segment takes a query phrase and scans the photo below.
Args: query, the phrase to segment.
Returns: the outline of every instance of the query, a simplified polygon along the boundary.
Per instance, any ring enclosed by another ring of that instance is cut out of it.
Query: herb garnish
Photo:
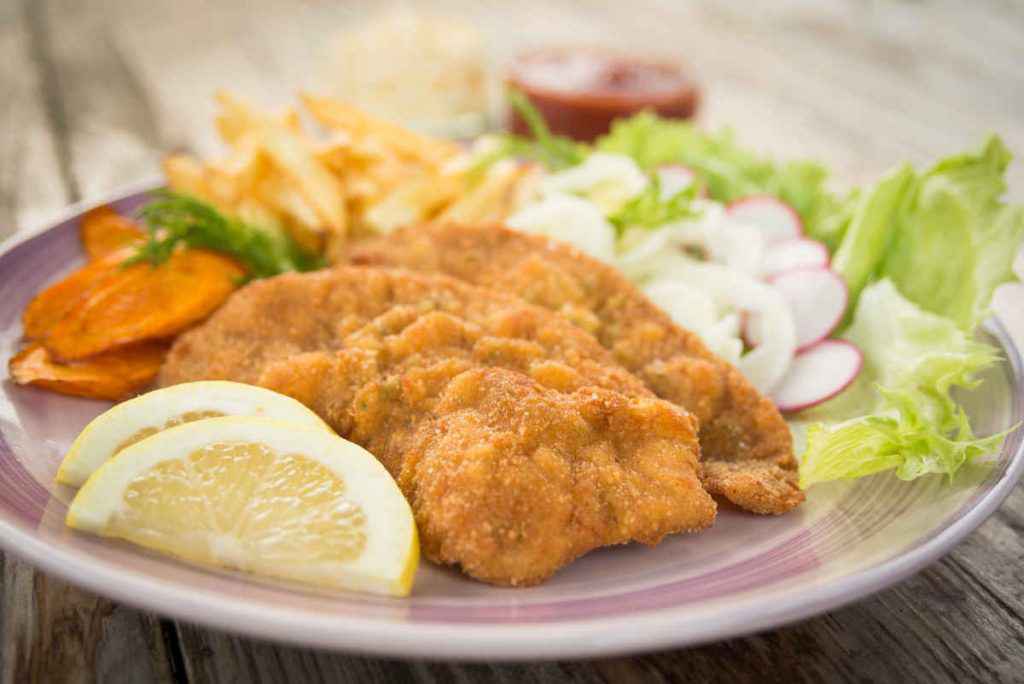
[[[247,268],[251,278],[263,278],[289,271],[307,271],[322,267],[321,258],[304,251],[282,231],[251,225],[237,218],[225,216],[212,205],[189,195],[166,190],[155,192],[153,200],[139,211],[139,217],[146,224],[148,239],[126,263],[148,262],[155,265],[163,264],[180,244],[222,252],[235,258]]]
[[[531,133],[528,137],[511,134],[503,134],[498,137],[498,142],[494,149],[482,154],[468,172],[470,178],[480,178],[495,163],[505,158],[514,157],[533,160],[539,162],[553,172],[574,166],[582,162],[589,153],[589,147],[566,137],[556,135],[551,132],[542,115],[521,91],[509,88],[507,95],[510,104],[522,118]]]
[[[692,205],[697,194],[698,188],[696,182],[668,197],[663,197],[659,177],[654,173],[648,186],[639,194],[628,201],[608,219],[620,236],[627,228],[636,227],[651,229],[673,222],[697,217],[701,212]]]

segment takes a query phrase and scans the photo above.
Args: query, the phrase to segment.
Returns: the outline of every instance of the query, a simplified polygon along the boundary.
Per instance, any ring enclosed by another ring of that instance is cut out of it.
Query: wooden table
[[[598,661],[520,665],[468,665],[394,661],[314,652],[244,639],[176,622],[120,606],[51,578],[10,557],[2,560],[0,651],[4,681],[367,681],[711,681],[1023,681],[1024,672],[1024,491],[1019,487],[997,513],[948,557],[898,586],[850,607],[779,630],[684,651]],[[921,163],[979,143],[984,132],[996,129],[1020,155],[1024,149],[1024,7],[1012,0],[975,2],[771,2],[763,5],[662,2],[634,3],[560,2],[515,3],[450,0],[437,5],[472,16],[492,37],[497,57],[549,40],[639,46],[688,57],[707,86],[704,123],[734,125],[744,139],[774,154],[824,158],[847,181],[867,180],[901,159]],[[157,172],[161,153],[174,148],[213,149],[211,92],[221,85],[266,103],[286,102],[299,86],[313,86],[328,72],[324,56],[329,36],[372,3],[264,3],[257,12],[244,2],[135,2],[10,0],[0,6],[0,236],[37,224],[71,201],[98,195]],[[1024,163],[1011,172],[1011,192],[1019,201],[1024,185]]]

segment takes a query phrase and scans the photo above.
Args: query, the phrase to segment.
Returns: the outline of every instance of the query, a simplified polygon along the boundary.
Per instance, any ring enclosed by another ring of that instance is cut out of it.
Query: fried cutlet
[[[576,557],[599,546],[637,541],[656,545],[666,534],[703,529],[714,520],[715,503],[699,484],[695,420],[672,403],[652,397],[633,397],[590,385],[571,392],[548,389],[523,372],[478,364],[465,357],[422,359],[417,354],[399,363],[385,364],[378,351],[345,349],[337,352],[313,352],[269,365],[259,384],[310,403],[341,435],[364,446],[387,466],[409,500],[417,522],[425,556],[434,562],[459,565],[466,574],[495,584],[522,585],[539,583]]]
[[[695,419],[677,406],[656,398],[636,378],[621,368],[592,337],[546,310],[442,276],[375,269],[344,268],[315,274],[289,275],[254,283],[235,294],[209,321],[178,339],[161,373],[161,384],[217,378],[257,383],[296,397],[314,409],[344,436],[367,447],[394,474],[412,504],[428,559],[461,566],[470,575],[492,583],[516,585],[539,582],[579,555],[598,546],[636,541],[655,544],[667,533],[705,528],[714,519],[715,503],[700,485]]]
[[[654,398],[633,398],[591,386],[569,394],[545,389],[521,373],[492,368],[466,371],[447,384],[434,409],[432,418],[421,423],[408,449],[398,479],[415,513],[425,554],[434,561],[459,565],[471,576],[494,583],[520,585],[537,583],[570,561],[596,547],[636,541],[654,546],[667,534],[701,529],[712,522],[716,506],[695,475],[697,440],[692,419],[670,403]]]
[[[288,274],[252,283],[233,295],[226,304],[202,325],[178,337],[157,377],[161,386],[199,379],[226,379],[255,384],[268,364],[306,352],[371,346],[373,337],[400,330],[428,313],[444,313],[476,326],[474,335],[480,339],[476,353],[488,358],[507,357],[522,369],[528,360],[560,362],[561,374],[572,373],[585,379],[584,383],[636,395],[650,394],[641,381],[617,364],[608,352],[590,335],[544,309],[528,304],[513,296],[485,290],[443,275],[360,267],[350,267],[305,274]],[[551,370],[547,385],[570,383]],[[538,362],[537,374],[547,366]]]
[[[637,379],[621,369],[536,341],[537,324],[529,318],[558,320],[549,312],[519,304],[479,324],[442,310],[422,312],[411,306],[396,306],[345,337],[340,348],[309,352],[266,363],[254,382],[293,397],[311,408],[338,432],[368,448],[393,472],[398,472],[410,433],[407,426],[429,412],[449,380],[470,369],[495,367],[520,372],[546,388],[566,393],[588,387],[601,387],[629,396],[655,398]]]
[[[789,430],[775,406],[749,383],[736,368],[711,353],[697,335],[678,326],[614,268],[600,262],[561,242],[496,226],[462,226],[435,224],[411,227],[353,245],[346,257],[351,263],[440,272],[489,289],[512,294],[559,313],[578,326],[592,333],[620,364],[638,376],[654,393],[693,412],[700,422],[700,444],[705,467],[704,482],[707,489],[754,513],[777,514],[791,510],[805,498],[796,485],[796,466]]]

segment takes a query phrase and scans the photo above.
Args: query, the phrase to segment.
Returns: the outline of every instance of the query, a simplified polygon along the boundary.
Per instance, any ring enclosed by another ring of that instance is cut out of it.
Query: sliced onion
[[[669,225],[671,240],[678,247],[698,248],[711,261],[719,263],[752,275],[758,275],[761,269],[765,244],[764,236],[758,228],[740,221],[733,220],[720,211],[705,209],[703,215],[698,219]]]
[[[676,261],[672,267],[672,280],[704,291],[722,308],[730,307],[743,312],[755,313],[766,331],[760,345],[740,358],[736,366],[759,391],[768,393],[787,372],[796,350],[795,325],[788,305],[783,297],[771,287],[744,273],[716,264],[698,262],[683,258]]]
[[[734,314],[728,314],[719,319],[715,302],[709,295],[697,288],[679,281],[663,280],[652,284],[645,289],[646,294],[679,325],[699,335],[706,345],[715,353],[733,363],[739,359],[743,347],[742,342],[738,337],[738,317]]]
[[[615,238],[613,229],[600,210],[592,203],[576,196],[555,194],[548,197],[519,211],[507,220],[508,225],[519,230],[540,234],[569,243],[591,256],[609,263],[615,263]]]
[[[566,194],[581,195],[592,201],[607,214],[613,213],[627,201],[643,191],[648,186],[648,179],[633,159],[625,155],[598,152],[590,155],[583,163],[547,177],[542,183],[542,191],[545,195],[552,194]]]

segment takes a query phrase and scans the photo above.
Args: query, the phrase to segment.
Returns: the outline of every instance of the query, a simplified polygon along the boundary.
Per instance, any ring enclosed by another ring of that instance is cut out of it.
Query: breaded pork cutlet
[[[355,244],[344,258],[355,264],[394,267],[444,273],[477,285],[515,295],[556,312],[594,335],[624,367],[638,376],[654,393],[693,412],[700,422],[700,439],[706,489],[756,513],[777,514],[791,510],[805,498],[796,485],[796,466],[789,430],[775,406],[761,394],[732,365],[712,354],[696,335],[679,327],[618,271],[558,241],[497,226],[465,226],[434,224],[406,228],[382,237]]]
[[[306,352],[373,346],[375,338],[401,330],[426,314],[437,313],[466,322],[464,332],[478,357],[499,366],[502,359],[521,370],[533,363],[532,373],[546,385],[559,389],[595,385],[629,394],[653,396],[643,383],[616,363],[608,352],[590,335],[543,308],[531,305],[516,297],[478,288],[445,275],[353,266],[306,274],[289,274],[254,282],[237,292],[206,323],[178,337],[157,377],[161,386],[199,379],[226,379],[256,384],[268,364]],[[445,337],[449,348],[439,353],[456,354],[454,340],[435,324],[413,343],[429,347],[431,334]],[[413,350],[403,350],[402,355],[409,356]]]
[[[161,374],[162,385],[197,379],[224,378],[256,383],[290,395],[309,405],[342,435],[369,448],[395,476],[412,505],[428,559],[459,566],[472,577],[497,584],[520,585],[539,582],[576,557],[598,546],[636,541],[654,545],[666,534],[702,529],[713,521],[716,505],[700,484],[695,418],[677,406],[656,398],[636,378],[616,365],[597,341],[549,311],[439,275],[350,268],[313,274],[287,275],[251,284],[234,295],[209,321],[178,339]]]

